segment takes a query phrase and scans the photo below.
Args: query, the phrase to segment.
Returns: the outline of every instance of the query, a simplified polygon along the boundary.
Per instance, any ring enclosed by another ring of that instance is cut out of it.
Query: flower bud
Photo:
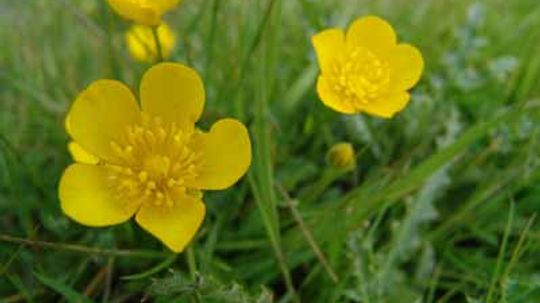
[[[134,24],[125,34],[125,38],[130,54],[135,60],[146,63],[155,63],[159,58],[157,45],[151,28],[143,25]],[[168,24],[163,21],[157,28],[157,34],[159,41],[161,54],[165,60],[170,57],[175,44],[175,36]]]
[[[336,168],[344,170],[353,170],[356,165],[356,159],[355,152],[353,147],[351,143],[345,142],[341,142],[332,146],[329,150],[327,154],[327,160],[329,164]]]

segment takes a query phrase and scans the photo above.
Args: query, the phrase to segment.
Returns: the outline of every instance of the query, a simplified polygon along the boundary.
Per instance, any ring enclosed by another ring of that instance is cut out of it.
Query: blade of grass
[[[366,216],[381,207],[385,202],[391,204],[420,187],[425,181],[430,176],[434,173],[441,167],[458,155],[466,150],[470,145],[486,135],[490,130],[499,125],[516,119],[522,115],[524,111],[520,108],[511,108],[506,110],[501,114],[487,121],[481,121],[471,127],[466,131],[452,144],[433,155],[406,174],[389,185],[385,190],[379,191],[369,198],[365,193],[365,190],[370,190],[362,187],[358,187],[349,194],[345,196],[343,205],[357,204],[362,203],[360,210],[355,216],[351,216],[351,224]]]
[[[267,27],[270,18],[274,10],[276,1],[274,0],[270,0],[265,10],[264,15],[257,28],[256,33],[247,45],[247,47],[244,52],[240,61],[240,66],[238,80],[233,87],[232,93],[233,97],[229,99],[228,94],[232,92],[228,90],[220,90],[220,94],[223,92],[226,97],[222,95],[217,96],[216,100],[225,100],[232,99],[236,105],[236,114],[238,118],[243,118],[245,115],[245,105],[243,99],[241,98],[242,94],[242,86],[245,81],[251,57],[258,47],[262,39],[264,32]]]
[[[252,187],[252,189],[257,207],[262,218],[269,239],[272,245],[278,264],[280,270],[285,280],[285,282],[289,292],[295,292],[283,252],[281,245],[281,239],[278,228],[279,224],[275,215],[276,203],[271,197],[263,197],[260,191],[259,184],[251,172],[248,176],[249,183]],[[262,186],[268,186],[267,184]]]
[[[114,44],[114,36],[116,29],[115,15],[113,16],[110,9],[105,1],[100,1],[100,8],[102,17],[100,21],[104,26],[106,35],[107,35],[106,40],[107,44],[105,49],[106,53],[110,66],[112,75],[114,79],[120,80],[124,80],[122,70],[121,61],[117,51]]]
[[[106,35],[105,31],[100,25],[96,23],[90,18],[72,1],[65,0],[61,0],[54,3],[61,7],[63,9],[67,8],[67,11],[71,12],[76,18],[80,22],[94,34],[100,38],[100,39],[104,39]]]
[[[478,186],[478,190],[445,220],[428,234],[427,238],[431,240],[440,239],[446,235],[461,222],[466,222],[469,217],[470,220],[470,212],[476,208],[484,202],[495,197],[503,194],[503,189],[508,186],[519,177],[521,172],[513,167],[504,175],[504,176],[486,185],[482,185]],[[514,192],[522,187],[518,184],[515,189],[511,188],[510,192]]]
[[[11,264],[18,256],[22,249],[23,249],[24,245],[19,245],[13,254],[9,257],[5,263],[1,265],[0,270],[0,277],[2,277],[8,270]]]
[[[431,279],[429,282],[429,288],[427,292],[427,298],[425,302],[428,303],[433,303],[435,298],[435,291],[440,278],[441,270],[441,266],[437,266],[434,271]]]
[[[11,87],[13,90],[18,92],[28,98],[28,100],[33,100],[41,108],[47,111],[47,113],[54,114],[60,114],[65,110],[63,105],[57,102],[46,93],[39,88],[33,86],[29,83],[17,75],[11,74],[7,74],[7,72],[0,71],[0,79],[7,87]]]
[[[508,279],[512,270],[515,266],[518,260],[521,256],[526,248],[525,241],[531,229],[536,218],[536,214],[533,214],[522,231],[519,239],[514,249],[510,260],[505,270],[503,275],[504,279]]]
[[[206,40],[206,63],[204,79],[209,82],[212,82],[211,78],[213,74],[212,72],[213,66],[214,50],[215,40],[218,23],[218,15],[220,8],[220,4],[223,1],[217,0],[213,0],[211,11],[210,31],[207,39]]]
[[[486,299],[485,299],[487,303],[496,302],[491,300],[494,294],[496,284],[499,280],[502,263],[504,259],[507,245],[508,245],[508,241],[513,223],[515,214],[515,209],[514,202],[510,200],[510,210],[509,208],[508,218],[504,234],[497,259],[496,265],[494,270],[492,276]]]
[[[67,300],[70,302],[92,303],[93,301],[89,299],[84,295],[79,293],[62,282],[56,279],[47,276],[47,275],[34,272],[34,276],[43,284],[56,292],[60,294]]]
[[[318,66],[313,62],[309,66],[305,68],[303,72],[299,74],[298,78],[294,81],[285,94],[283,99],[287,101],[282,103],[287,112],[291,112],[298,107],[303,98],[309,90],[313,89],[313,83],[314,83],[318,73]]]
[[[175,254],[170,256],[155,266],[143,272],[135,274],[124,276],[120,278],[123,280],[136,280],[143,279],[158,273],[159,272],[167,268],[176,261],[177,257],[177,255]]]
[[[288,292],[295,302],[299,302],[292,280],[283,251],[281,241],[279,218],[277,210],[277,201],[274,189],[274,176],[271,153],[272,147],[272,141],[270,125],[268,123],[269,111],[269,98],[271,87],[267,74],[273,67],[272,65],[273,61],[272,52],[276,50],[272,40],[274,32],[272,26],[268,26],[269,29],[266,48],[260,51],[266,51],[266,56],[264,64],[258,64],[257,79],[256,84],[257,88],[256,95],[253,131],[255,139],[255,154],[253,168],[248,176],[259,212],[263,219],[267,234],[271,243],[282,275]],[[256,37],[248,50],[248,54],[252,53],[261,39],[267,24],[272,17],[277,18],[280,9],[272,9],[281,5],[279,0],[271,0],[270,2]],[[243,68],[247,67],[247,60],[242,63]]]
[[[18,290],[18,294],[21,301],[25,301],[31,303],[35,302],[34,298],[36,295],[37,291],[34,289],[29,289],[21,280],[18,276],[10,274],[6,274],[7,277],[13,286]]]

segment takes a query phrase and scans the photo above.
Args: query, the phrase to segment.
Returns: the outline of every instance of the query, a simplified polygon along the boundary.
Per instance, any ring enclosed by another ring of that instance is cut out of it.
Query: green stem
[[[189,271],[191,279],[192,279],[194,287],[192,295],[192,302],[196,303],[200,303],[201,302],[201,298],[199,292],[199,286],[197,274],[197,266],[194,246],[195,244],[193,243],[187,248],[186,253],[186,257]]]
[[[161,43],[158,34],[158,26],[154,26],[152,27],[151,27],[154,40],[157,52],[157,63],[161,62],[165,61],[164,60]]]
[[[323,173],[319,180],[312,184],[307,187],[306,189],[302,190],[298,196],[300,200],[302,200],[306,204],[310,204],[321,196],[334,181],[343,175],[346,171],[339,170],[334,168],[327,168]]]
[[[187,248],[186,255],[188,266],[191,278],[194,280],[196,279],[197,272],[197,268],[195,255],[193,245],[194,247],[194,243]]]

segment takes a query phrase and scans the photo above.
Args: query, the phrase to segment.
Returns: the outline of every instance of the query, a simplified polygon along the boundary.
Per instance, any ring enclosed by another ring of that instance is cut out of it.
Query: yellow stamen
[[[151,203],[155,205],[165,205],[171,208],[174,204],[174,193],[182,193],[186,191],[185,184],[187,180],[191,180],[196,176],[195,169],[195,163],[197,156],[189,146],[193,130],[181,128],[174,123],[169,123],[157,118],[152,118],[144,114],[140,123],[126,128],[125,135],[120,139],[111,143],[111,148],[118,160],[117,164],[105,164],[110,170],[109,181],[119,194],[126,196],[127,200],[137,200],[142,199],[144,203]]]

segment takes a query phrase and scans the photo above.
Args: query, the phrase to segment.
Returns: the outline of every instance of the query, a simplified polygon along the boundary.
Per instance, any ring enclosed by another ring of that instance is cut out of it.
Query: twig
[[[81,253],[123,257],[155,258],[162,258],[168,256],[169,254],[165,252],[134,250],[125,250],[105,249],[93,247],[89,247],[81,245],[71,244],[57,243],[14,237],[7,235],[0,235],[0,241],[5,242],[39,247],[59,250],[63,250]]]
[[[11,256],[3,265],[4,266],[0,267],[0,277],[4,275],[8,270],[8,269],[11,264],[17,257],[21,251],[24,246],[25,245],[20,245],[17,249]]]
[[[107,266],[105,266],[101,268],[90,282],[85,288],[83,292],[85,296],[89,297],[90,298],[96,291],[106,277],[108,270]]]
[[[103,303],[107,303],[109,300],[110,295],[111,291],[113,272],[115,258],[111,255],[108,259],[107,266],[107,273],[105,278],[105,282],[102,301]]]
[[[338,277],[329,264],[326,258],[318,245],[312,235],[309,229],[306,225],[300,213],[296,207],[293,201],[287,192],[280,184],[276,184],[277,188],[282,195],[288,206],[289,207],[294,218],[301,230],[306,240],[316,255],[319,261],[323,266],[330,277],[334,283],[338,283],[339,279]]]
[[[26,299],[24,295],[25,294],[23,294],[19,293],[8,296],[9,297],[0,298],[0,302],[7,303],[14,303],[27,300]],[[43,288],[40,288],[34,291],[34,296],[40,295],[45,293],[48,291],[47,290]]]

